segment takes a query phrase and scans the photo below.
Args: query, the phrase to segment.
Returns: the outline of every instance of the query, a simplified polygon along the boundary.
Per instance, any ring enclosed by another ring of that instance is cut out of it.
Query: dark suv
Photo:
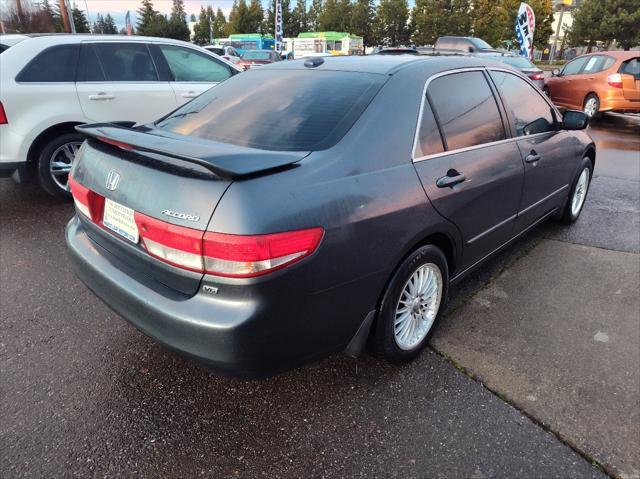
[[[575,222],[583,206],[595,162],[595,147],[585,131],[586,117],[582,112],[566,112],[564,118],[529,80],[501,64],[469,57],[377,56],[318,58],[272,64],[231,78],[155,123],[131,128],[107,123],[77,128],[87,137],[72,170],[71,188],[78,211],[65,232],[77,274],[98,296],[138,328],[165,344],[221,370],[244,375],[265,375],[338,352],[358,355],[369,341],[377,354],[397,364],[412,359],[424,347],[446,302],[448,287],[505,245],[549,217]]]

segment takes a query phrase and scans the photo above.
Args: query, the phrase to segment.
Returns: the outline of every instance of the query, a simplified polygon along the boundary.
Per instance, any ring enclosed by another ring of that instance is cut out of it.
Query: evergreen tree
[[[351,5],[349,0],[325,0],[318,22],[320,31],[332,31],[345,32],[349,30],[350,24],[350,15]]]
[[[87,19],[84,12],[78,8],[75,4],[72,9],[72,16],[76,31],[76,33],[90,33],[91,30]]]
[[[167,37],[185,41],[190,41],[190,31],[186,19],[186,12],[184,8],[184,0],[173,0],[173,4],[171,14],[168,22]]]
[[[246,0],[235,0],[229,16],[229,34],[240,33],[256,33],[249,29],[254,25],[252,25],[248,7],[247,8]]]
[[[212,26],[213,34],[213,38],[221,38],[225,37],[225,33],[226,29],[227,21],[221,9],[218,7],[215,15],[213,22]],[[210,5],[207,9],[211,9]]]
[[[192,13],[190,16],[190,22],[196,22],[197,20],[196,15]]]
[[[349,32],[363,37],[363,42],[365,46],[372,46],[378,43],[376,32],[374,27],[376,22],[375,13],[375,6],[373,0],[356,0],[356,1],[352,8]]]
[[[108,13],[107,14],[105,18],[104,16],[104,33],[107,34],[117,34],[118,30],[114,20],[112,16]]]
[[[408,25],[409,11],[407,0],[381,0],[378,6],[377,13],[377,24],[378,34],[382,43],[392,46],[405,45],[409,43],[411,32]]]
[[[608,47],[615,39],[625,51],[632,47],[637,46],[640,42],[640,0],[609,0],[605,2],[598,0],[583,0],[582,4],[574,13],[574,21],[569,33],[569,41],[573,46],[583,45],[594,46],[596,41],[603,41]]]
[[[248,9],[248,33],[253,33],[260,32],[264,18],[264,12],[260,0],[251,0]]]
[[[291,31],[287,32],[287,37],[297,37],[300,32],[304,32],[308,30],[307,19],[306,0],[297,0],[296,5],[292,12],[291,17]]]
[[[147,29],[150,29],[154,20],[159,14],[155,9],[152,0],[141,0],[141,7],[137,11],[138,15],[138,21],[136,25],[136,29],[139,35],[148,35]]]
[[[503,39],[506,26],[510,21],[513,28],[513,33],[508,38],[515,36],[515,15],[510,19],[505,8],[501,5],[496,5],[496,0],[474,0],[473,5],[472,14],[474,19],[473,26],[473,32],[474,36],[481,38],[493,46],[498,46]]]
[[[308,31],[315,32],[320,31],[319,24],[319,18],[323,8],[322,0],[312,0],[311,5],[307,14],[307,25]]]
[[[210,6],[205,9],[202,5],[201,7],[198,22],[194,27],[194,35],[193,40],[195,44],[202,45],[206,45],[210,43],[211,19],[212,10]]]
[[[97,34],[103,34],[105,29],[105,26],[104,17],[99,13],[96,14],[96,19],[93,25],[92,29],[92,33]]]
[[[290,8],[290,0],[282,0],[283,32],[285,37],[289,37],[291,36],[290,32],[296,30],[296,26]],[[275,36],[275,12],[276,4],[275,0],[272,0],[268,9],[261,29],[261,33]]]
[[[464,36],[468,35],[471,30],[471,19],[470,4],[469,0],[416,0],[415,6],[412,10],[410,27],[412,32],[412,41],[419,45],[433,45],[439,36],[449,35]]]

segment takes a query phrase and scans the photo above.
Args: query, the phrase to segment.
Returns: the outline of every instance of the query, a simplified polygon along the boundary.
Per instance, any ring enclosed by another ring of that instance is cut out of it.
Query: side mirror
[[[475,50],[473,46],[468,46],[468,51],[469,53],[473,53]]]
[[[575,110],[569,110],[564,113],[563,118],[562,128],[566,130],[581,130],[586,128],[588,124],[589,118],[584,112]]]
[[[559,76],[560,73],[559,69],[555,69],[552,71],[552,75],[555,76]]]

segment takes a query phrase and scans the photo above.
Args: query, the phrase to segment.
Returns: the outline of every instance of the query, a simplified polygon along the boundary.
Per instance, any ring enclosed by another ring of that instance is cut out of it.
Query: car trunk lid
[[[100,124],[77,128],[89,139],[80,151],[73,168],[71,188],[82,219],[87,225],[87,231],[98,243],[127,264],[133,265],[166,286],[188,295],[196,293],[203,274],[188,256],[183,255],[178,263],[157,249],[158,238],[168,238],[176,232],[196,244],[203,236],[214,210],[230,184],[234,181],[288,167],[304,158],[305,152],[274,152],[234,146],[211,141],[184,137],[170,133],[152,129],[133,129],[113,124]]]

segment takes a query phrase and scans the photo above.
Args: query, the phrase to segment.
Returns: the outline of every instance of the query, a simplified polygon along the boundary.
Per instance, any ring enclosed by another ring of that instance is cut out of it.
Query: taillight
[[[69,178],[69,184],[76,208],[81,213],[89,219],[97,223],[101,221],[102,214],[104,206],[104,197],[83,186],[79,183],[70,175]]]
[[[134,217],[143,244],[150,255],[175,266],[199,272],[203,271],[202,243],[203,231],[193,229],[175,225],[135,212]]]
[[[0,101],[0,124],[8,124],[8,120],[2,103]]]
[[[215,275],[229,277],[252,277],[262,275],[290,265],[313,253],[317,248],[325,232],[321,227],[301,230],[273,234],[245,236],[208,232],[204,236],[204,266],[205,272]]]
[[[617,88],[623,88],[623,84],[622,75],[618,73],[616,73],[611,75],[607,76],[607,83],[611,86]]]
[[[529,78],[533,80],[543,80],[544,78],[544,74],[541,70],[541,72],[538,72],[531,75],[530,76]]]
[[[134,148],[132,145],[122,142],[115,140],[109,139],[105,137],[99,136],[95,138],[103,142],[117,147],[128,151],[132,151]]]

